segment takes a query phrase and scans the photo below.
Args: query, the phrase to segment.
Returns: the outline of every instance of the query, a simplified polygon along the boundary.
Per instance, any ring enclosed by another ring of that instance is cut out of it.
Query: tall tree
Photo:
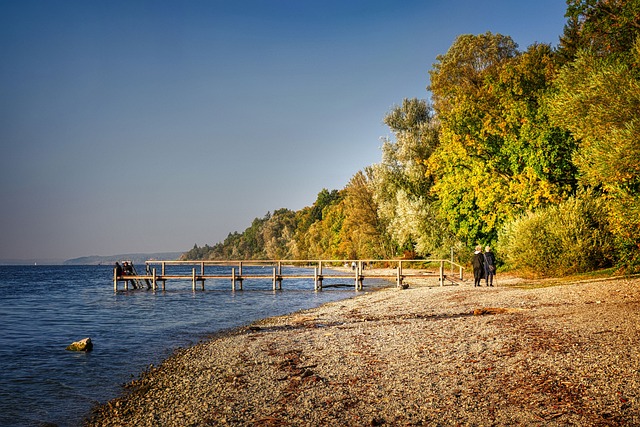
[[[433,182],[428,171],[426,162],[439,144],[439,126],[431,108],[426,101],[415,99],[404,99],[401,106],[397,106],[388,113],[384,120],[396,138],[384,140],[382,151],[382,162],[373,166],[372,170],[375,183],[374,199],[378,205],[378,211],[381,221],[388,225],[388,232],[393,238],[400,249],[414,251],[421,255],[427,255],[440,246],[439,240],[442,235],[432,229],[439,224],[432,217],[433,210],[429,207],[433,200],[430,192]]]
[[[478,112],[491,112],[496,100],[487,93],[486,79],[496,75],[499,69],[505,61],[517,55],[517,45],[510,37],[488,32],[480,35],[473,35],[467,34],[458,36],[446,54],[436,56],[437,61],[429,72],[430,76],[430,84],[429,89],[432,94],[433,106],[440,120],[447,124],[448,128],[455,130],[459,133],[474,132],[481,128],[483,115],[478,116]],[[462,101],[472,99],[471,103]]]
[[[524,212],[549,203],[556,203],[572,192],[575,186],[575,170],[570,160],[575,145],[567,132],[550,125],[543,101],[555,74],[553,54],[548,45],[531,45],[524,54],[517,51],[517,45],[508,37],[497,34],[486,33],[478,36],[465,35],[458,37],[446,55],[440,55],[431,72],[430,89],[433,93],[434,105],[442,124],[440,148],[429,159],[429,166],[436,182],[433,189],[438,198],[439,214],[447,220],[451,230],[468,245],[496,240],[499,228],[506,222]]]
[[[581,181],[585,185],[600,189],[609,200],[610,218],[613,231],[619,239],[621,253],[628,264],[638,268],[640,264],[640,179],[640,71],[636,64],[640,64],[640,37],[627,59],[618,55],[602,57],[590,51],[580,51],[576,60],[562,69],[556,84],[557,91],[550,101],[552,118],[557,124],[570,130],[580,144],[575,161],[580,170]]]

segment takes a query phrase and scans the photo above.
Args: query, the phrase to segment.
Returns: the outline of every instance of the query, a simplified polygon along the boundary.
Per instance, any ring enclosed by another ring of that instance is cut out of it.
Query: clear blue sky
[[[243,231],[256,218],[283,207],[295,210],[312,204],[321,188],[341,189],[358,170],[381,160],[381,137],[390,136],[382,121],[386,113],[405,98],[427,98],[428,72],[438,54],[445,54],[457,35],[493,32],[511,36],[522,50],[535,42],[557,44],[565,22],[565,0],[471,0],[343,0],[113,1],[0,0],[0,259],[65,259],[87,255],[189,250],[194,244],[217,243],[233,231]]]

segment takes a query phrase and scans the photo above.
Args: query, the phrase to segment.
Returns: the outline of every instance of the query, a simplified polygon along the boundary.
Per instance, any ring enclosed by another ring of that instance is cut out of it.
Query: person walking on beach
[[[495,262],[495,256],[491,250],[490,246],[486,246],[484,256],[485,278],[485,282],[486,286],[490,286],[493,287],[493,279],[495,275],[496,267]]]
[[[484,269],[484,256],[482,252],[482,246],[478,244],[474,253],[473,260],[472,265],[473,263],[474,283],[474,287],[481,287],[481,281],[485,274]]]

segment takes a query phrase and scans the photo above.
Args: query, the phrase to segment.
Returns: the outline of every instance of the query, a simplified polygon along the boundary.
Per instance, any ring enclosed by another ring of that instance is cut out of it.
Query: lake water
[[[158,364],[177,348],[194,344],[215,332],[244,325],[262,318],[289,313],[357,295],[353,288],[339,288],[313,292],[313,280],[283,280],[283,291],[271,291],[272,280],[245,280],[244,291],[232,292],[230,280],[206,281],[206,290],[191,291],[191,281],[167,281],[166,291],[136,290],[114,292],[112,266],[0,266],[0,426],[38,426],[47,423],[60,426],[78,426],[94,405],[116,397],[122,390],[121,385],[134,379],[151,364]],[[67,344],[89,336],[94,344],[94,351],[87,353],[65,351]],[[219,272],[208,266],[205,274],[230,274],[230,269]],[[385,285],[367,279],[365,289]],[[252,274],[252,267],[243,267],[244,275]],[[294,269],[287,269],[284,274],[292,274]]]

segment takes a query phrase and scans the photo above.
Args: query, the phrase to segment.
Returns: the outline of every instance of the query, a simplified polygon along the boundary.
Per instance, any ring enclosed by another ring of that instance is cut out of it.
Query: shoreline
[[[95,408],[85,426],[147,425],[250,425],[254,426],[315,425],[567,425],[611,425],[640,424],[640,356],[636,348],[640,340],[640,278],[620,279],[528,289],[505,286],[474,289],[472,285],[433,287],[426,279],[413,282],[409,289],[386,288],[287,315],[264,319],[247,326],[214,334],[207,341],[177,351],[159,366],[151,368],[126,387],[121,396]],[[499,285],[508,283],[499,277]]]

